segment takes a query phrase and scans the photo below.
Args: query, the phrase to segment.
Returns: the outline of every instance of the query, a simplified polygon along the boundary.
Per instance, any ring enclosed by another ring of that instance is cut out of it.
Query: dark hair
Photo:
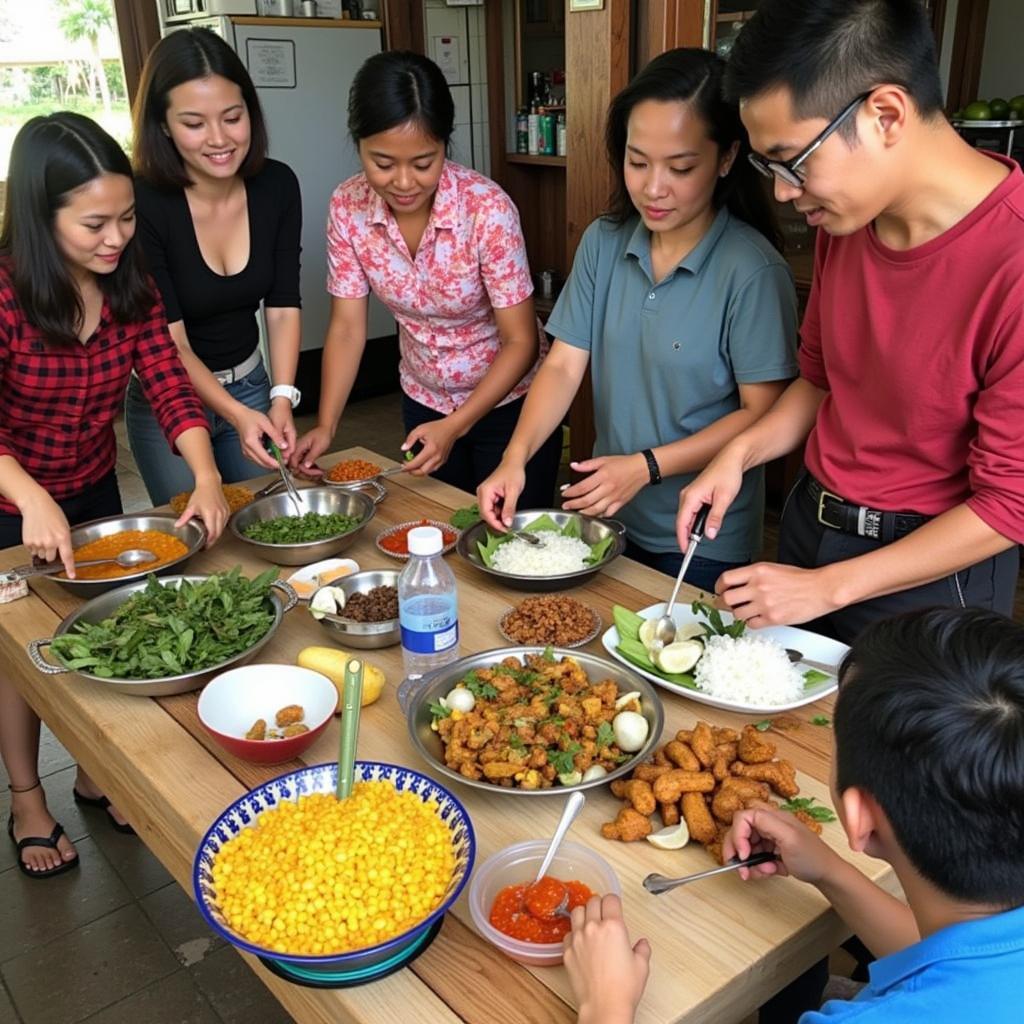
[[[133,110],[133,162],[138,175],[155,186],[168,189],[187,188],[191,183],[177,148],[165,130],[171,90],[184,83],[217,75],[239,86],[248,113],[251,129],[249,150],[239,168],[239,175],[244,178],[257,174],[265,163],[268,147],[268,135],[260,103],[250,75],[239,57],[224,40],[206,28],[191,28],[174,31],[159,41],[149,53],[144,66]]]
[[[875,798],[890,822],[899,845],[917,871],[940,890],[955,899],[1010,908],[1024,904],[1024,672],[1024,626],[989,611],[933,609],[905,614],[873,625],[857,639],[842,665],[834,721],[838,788],[861,787]]]
[[[354,142],[410,122],[415,122],[428,134],[447,148],[454,130],[454,104],[448,84],[438,65],[424,56],[413,52],[393,50],[377,54],[367,59],[358,70],[350,90],[348,104],[348,128]]]
[[[11,149],[3,224],[0,230],[0,256],[9,264],[14,290],[27,319],[52,345],[75,345],[85,317],[80,291],[53,234],[56,212],[69,203],[69,194],[106,173],[122,175],[132,182],[131,163],[115,140],[91,119],[75,113],[59,112],[29,119],[17,133]],[[115,269],[111,273],[95,275],[98,286],[108,301],[114,319],[124,323],[147,318],[156,296],[143,268],[140,245],[134,237],[127,244]]]
[[[943,94],[936,60],[934,36],[920,0],[762,0],[754,17],[744,25],[729,56],[725,85],[729,98],[739,101],[781,86],[790,89],[797,117],[833,119],[852,100],[882,84],[896,84],[906,91],[923,117],[929,118],[943,109]],[[856,138],[856,122],[852,118],[839,129],[848,140]]]
[[[647,64],[611,102],[606,123],[606,146],[615,181],[606,216],[621,225],[637,213],[626,187],[624,169],[629,119],[634,107],[645,101],[692,103],[695,111],[704,123],[709,137],[724,151],[738,142],[738,152],[729,173],[717,181],[712,198],[714,208],[728,207],[729,211],[757,230],[781,251],[783,242],[765,182],[748,160],[749,142],[736,105],[724,101],[722,89],[724,60],[709,51],[692,48],[678,48],[663,53]]]

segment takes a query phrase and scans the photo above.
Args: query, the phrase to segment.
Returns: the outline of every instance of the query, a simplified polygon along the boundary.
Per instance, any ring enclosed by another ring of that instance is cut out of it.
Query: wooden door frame
[[[114,0],[113,4],[124,72],[126,90],[130,106],[134,104],[134,98],[138,88],[143,65],[148,54],[160,39],[159,21],[156,3],[140,3],[129,0]]]
[[[949,85],[947,97],[947,112],[956,111],[977,98],[984,47],[989,5],[989,0],[959,0],[955,25],[951,59]]]

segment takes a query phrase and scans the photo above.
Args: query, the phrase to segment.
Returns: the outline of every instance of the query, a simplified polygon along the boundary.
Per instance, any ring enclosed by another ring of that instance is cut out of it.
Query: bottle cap
[[[427,556],[441,553],[443,546],[442,532],[435,526],[424,526],[411,529],[408,534],[408,547],[411,555]]]

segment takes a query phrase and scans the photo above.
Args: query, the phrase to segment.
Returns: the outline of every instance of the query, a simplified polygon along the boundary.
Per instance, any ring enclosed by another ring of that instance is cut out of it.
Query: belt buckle
[[[213,373],[214,378],[220,386],[225,386],[234,382],[234,370],[232,369],[217,371]]]
[[[819,523],[831,529],[842,530],[842,523],[838,524],[827,521],[824,517],[824,504],[827,498],[832,498],[841,503],[843,499],[840,496],[826,490],[822,487],[818,498],[816,519]]]

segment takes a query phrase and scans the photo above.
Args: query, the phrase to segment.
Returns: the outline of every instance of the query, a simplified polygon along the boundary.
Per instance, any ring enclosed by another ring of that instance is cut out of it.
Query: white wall
[[[1024,4],[1019,0],[990,0],[979,88],[980,98],[987,99],[997,96],[1007,99],[1024,93]]]
[[[452,139],[451,156],[455,161],[474,168],[487,176],[490,172],[490,156],[484,7],[480,6],[462,7],[448,7],[443,0],[424,0],[426,52],[434,60],[444,38],[454,40],[458,50],[457,70],[448,79],[455,104],[455,131]]]

